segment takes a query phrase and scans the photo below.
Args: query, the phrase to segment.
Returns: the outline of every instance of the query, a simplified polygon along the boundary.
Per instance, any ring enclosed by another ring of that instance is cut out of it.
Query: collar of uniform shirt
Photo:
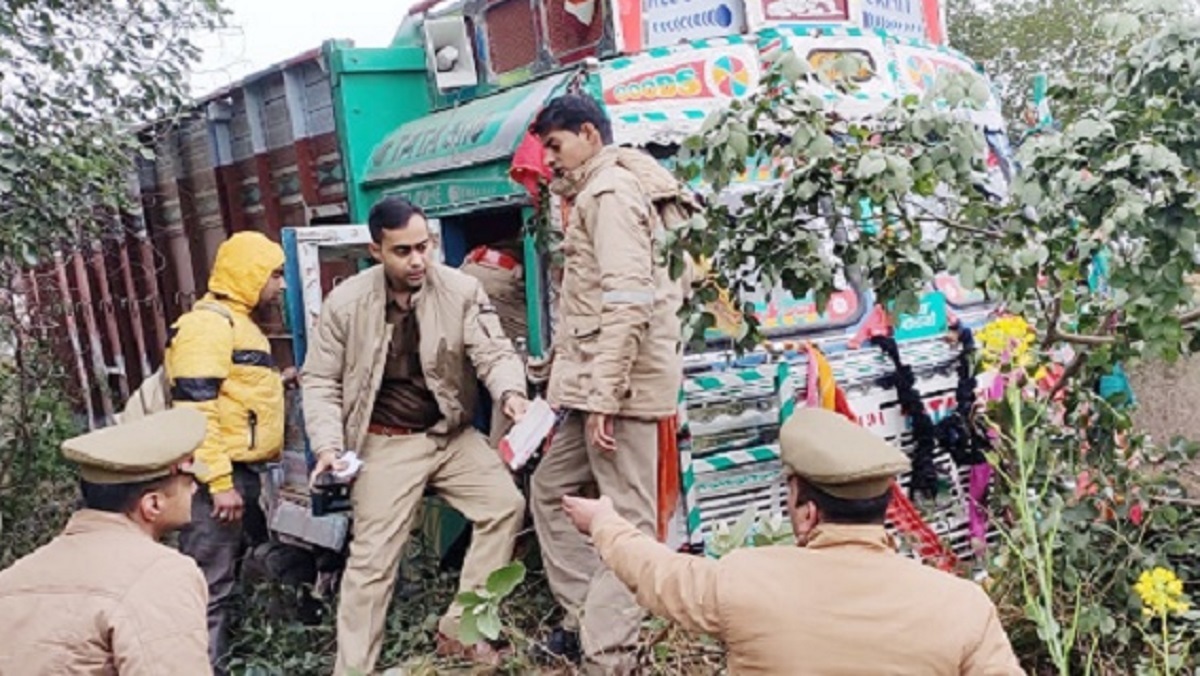
[[[63,531],[63,535],[77,535],[98,532],[110,532],[116,530],[127,530],[145,535],[146,533],[125,515],[90,509],[83,509],[73,513]]]
[[[409,311],[413,309],[428,287],[435,276],[433,267],[435,266],[431,265],[426,268],[426,277],[424,282],[420,288],[409,293],[407,307],[404,307],[398,304],[390,282],[387,278],[386,274],[380,274],[382,281],[381,287],[377,285],[377,289],[381,288],[385,299],[385,307],[394,304],[399,309]]]
[[[805,548],[809,549],[818,549],[853,546],[882,551],[895,551],[895,544],[883,525],[868,524],[864,525],[838,524],[820,524],[814,529]]]
[[[387,307],[395,310],[402,314],[406,314],[412,311],[414,306],[414,298],[410,296],[407,303],[401,304],[395,297],[389,293],[389,297],[387,303]]]

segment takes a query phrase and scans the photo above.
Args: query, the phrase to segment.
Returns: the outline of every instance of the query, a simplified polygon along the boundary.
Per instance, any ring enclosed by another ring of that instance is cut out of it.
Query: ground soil
[[[1148,362],[1140,364],[1131,369],[1130,376],[1138,405],[1134,423],[1142,430],[1152,435],[1157,442],[1166,443],[1178,435],[1193,441],[1200,441],[1200,354],[1171,364],[1160,362]],[[1180,477],[1191,496],[1200,497],[1200,457]]]

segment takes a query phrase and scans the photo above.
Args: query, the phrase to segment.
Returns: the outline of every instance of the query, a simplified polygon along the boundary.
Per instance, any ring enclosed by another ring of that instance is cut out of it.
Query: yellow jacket
[[[229,310],[230,320],[215,311],[198,308],[180,317],[172,327],[166,353],[166,370],[171,380],[172,406],[194,407],[208,417],[208,434],[196,454],[210,472],[201,478],[214,493],[232,489],[232,462],[248,463],[274,460],[280,455],[284,434],[284,399],[282,379],[273,362],[269,340],[250,316],[272,272],[284,263],[284,255],[280,246],[258,232],[237,233],[219,247],[204,302],[220,304]]]

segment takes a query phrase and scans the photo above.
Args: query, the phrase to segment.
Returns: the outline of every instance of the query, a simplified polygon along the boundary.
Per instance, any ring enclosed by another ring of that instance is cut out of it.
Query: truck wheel
[[[267,612],[272,619],[298,621],[307,625],[318,624],[322,621],[324,606],[312,593],[312,587],[317,578],[317,557],[306,549],[275,542],[268,542],[256,546],[249,551],[243,563],[243,584],[248,587],[255,584],[268,583],[282,587],[285,594],[271,594]]]

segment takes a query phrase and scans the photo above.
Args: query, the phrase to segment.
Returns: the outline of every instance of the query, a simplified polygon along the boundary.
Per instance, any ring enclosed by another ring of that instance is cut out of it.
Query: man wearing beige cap
[[[126,676],[170,673],[174,675],[210,674],[206,617],[207,592],[204,578],[193,560],[158,542],[163,536],[189,523],[195,483],[192,474],[200,469],[190,458],[206,434],[206,416],[193,410],[171,410],[67,440],[62,446],[65,458],[79,465],[83,509],[75,513],[57,538],[0,573],[0,676],[35,674],[120,674]]]
[[[979,586],[898,554],[884,528],[891,479],[909,468],[908,457],[878,437],[837,414],[821,409],[800,409],[782,426],[780,444],[788,485],[788,512],[799,547],[742,548],[717,561],[675,553],[637,530],[614,511],[610,501],[564,497],[564,508],[580,531],[590,534],[604,562],[636,593],[639,604],[694,631],[715,634],[726,643],[731,674],[843,674],[998,675],[1023,674],[992,603]]]

